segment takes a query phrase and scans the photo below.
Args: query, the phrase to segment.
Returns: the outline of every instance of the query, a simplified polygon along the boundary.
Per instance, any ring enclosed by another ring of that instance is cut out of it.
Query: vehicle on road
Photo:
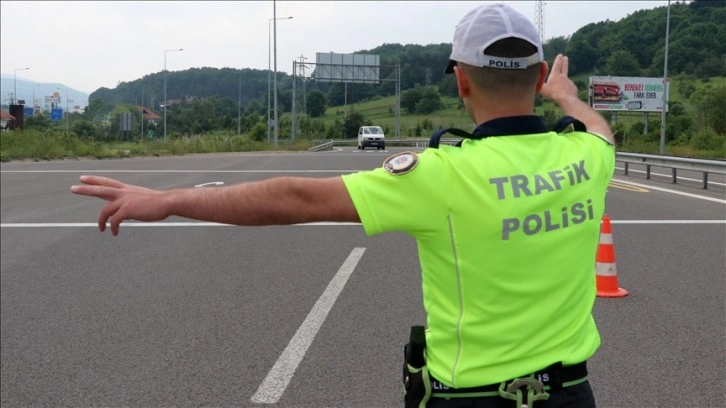
[[[358,140],[357,145],[358,149],[364,150],[367,147],[375,147],[378,149],[385,149],[385,136],[384,131],[381,126],[360,126],[358,133]]]

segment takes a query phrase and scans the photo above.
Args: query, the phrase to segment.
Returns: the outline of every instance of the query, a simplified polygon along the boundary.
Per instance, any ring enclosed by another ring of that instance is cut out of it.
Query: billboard
[[[316,55],[316,63],[314,71],[311,75],[316,81],[327,82],[371,83],[378,84],[380,81],[380,55],[356,54],[350,54],[324,53],[318,52]]]
[[[598,76],[589,78],[589,98],[591,107],[598,111],[627,111],[650,112],[659,112],[663,111],[664,93],[666,103],[668,99],[668,89],[667,82],[663,78]]]

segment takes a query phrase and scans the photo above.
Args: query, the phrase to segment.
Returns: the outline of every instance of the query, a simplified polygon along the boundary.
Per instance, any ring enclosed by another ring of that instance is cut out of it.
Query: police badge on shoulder
[[[419,160],[418,155],[414,152],[401,152],[386,159],[383,164],[383,168],[389,173],[395,175],[400,175],[408,173],[414,169],[417,165]]]

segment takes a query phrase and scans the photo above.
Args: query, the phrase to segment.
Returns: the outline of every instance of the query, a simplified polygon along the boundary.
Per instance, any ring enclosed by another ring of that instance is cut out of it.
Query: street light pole
[[[668,57],[669,35],[670,6],[670,0],[668,0],[665,45],[663,88],[663,95],[661,125],[660,143],[659,150],[660,155],[664,155],[665,151],[666,122],[666,114],[668,101],[666,95],[667,95],[668,81],[667,77]]]
[[[239,137],[241,134],[241,70],[238,76],[238,122],[237,133]]]
[[[16,72],[20,70],[27,70],[31,69],[28,67],[24,67],[26,68],[22,68],[14,69],[14,87],[13,100],[13,104],[14,104],[18,101],[17,97],[16,78]]]
[[[164,107],[164,142],[167,138],[167,52],[183,51],[182,47],[180,49],[170,49],[164,50],[164,99],[163,103]]]
[[[271,30],[271,23],[276,20],[292,19],[294,17],[290,16],[291,17],[285,17],[268,19],[268,78],[267,119],[267,142],[270,143],[271,133],[271,123],[270,125],[271,117],[271,65],[271,40],[272,40],[270,32]],[[275,122],[275,128],[277,125]]]
[[[41,84],[35,84],[33,87],[32,104],[33,110],[33,114],[37,113],[35,111],[35,88],[41,86]]]
[[[66,127],[67,133],[70,133],[70,118],[69,103],[71,102],[69,98],[69,89],[65,87],[66,93]]]

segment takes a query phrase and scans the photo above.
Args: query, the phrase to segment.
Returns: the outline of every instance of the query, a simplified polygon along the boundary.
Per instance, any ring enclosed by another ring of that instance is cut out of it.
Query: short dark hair
[[[466,73],[475,87],[488,93],[509,92],[516,90],[528,91],[534,89],[539,78],[540,64],[536,64],[524,69],[507,69],[471,66],[463,63],[457,63]],[[527,57],[537,52],[537,47],[525,40],[513,37],[509,37],[498,41],[486,48],[484,52],[489,55],[501,57],[516,58]]]

